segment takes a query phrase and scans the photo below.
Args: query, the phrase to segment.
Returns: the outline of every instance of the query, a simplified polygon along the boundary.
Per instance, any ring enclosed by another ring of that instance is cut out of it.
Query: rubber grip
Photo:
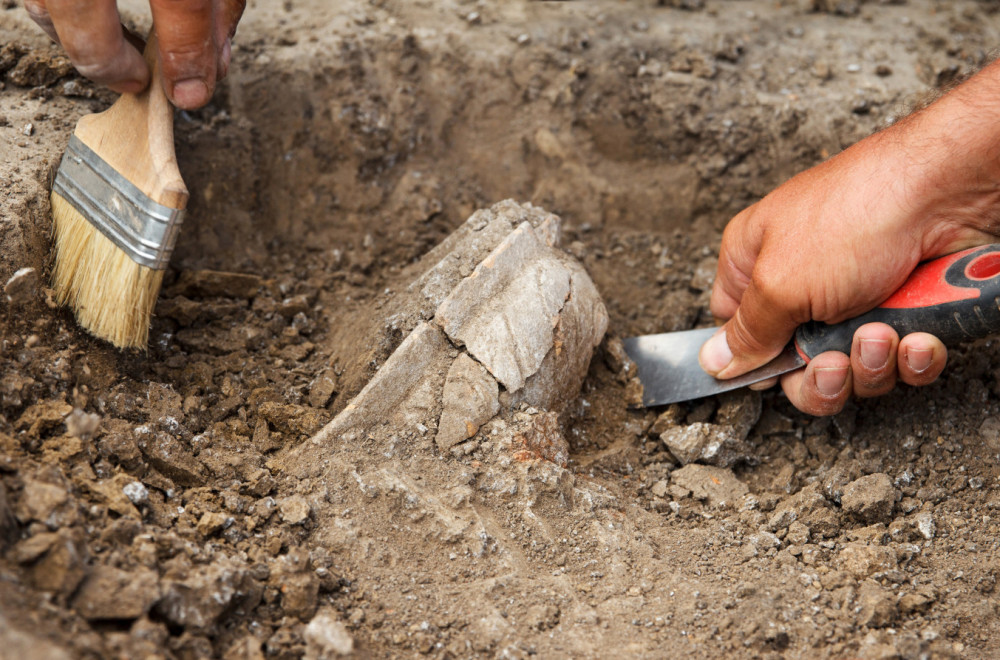
[[[881,322],[892,326],[901,337],[913,332],[925,332],[935,335],[947,345],[954,345],[968,340],[981,338],[1000,332],[1000,243],[972,248],[951,254],[920,264],[901,287],[878,307],[856,318],[832,325],[813,321],[798,327],[795,338],[797,350],[807,361],[824,351],[834,350],[850,354],[855,331],[862,325],[873,322]]]

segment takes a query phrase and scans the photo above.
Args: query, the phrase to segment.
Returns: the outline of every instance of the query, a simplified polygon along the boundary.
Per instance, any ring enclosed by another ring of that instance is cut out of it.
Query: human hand
[[[159,42],[159,53],[165,93],[175,106],[182,109],[193,109],[203,106],[211,99],[215,85],[228,71],[231,55],[231,41],[245,6],[245,0],[149,0]],[[149,83],[149,70],[141,54],[141,42],[122,28],[115,0],[25,0],[25,6],[31,16],[52,38],[63,46],[77,70],[83,75],[120,93],[140,93]]]
[[[905,281],[918,262],[992,240],[1000,225],[1000,109],[1000,67],[995,63],[932,105],[793,178],[732,219],[725,230],[711,303],[713,315],[729,321],[702,349],[700,359],[704,370],[719,378],[732,378],[766,363],[783,349],[799,325],[811,319],[833,323],[857,316],[880,304]],[[832,351],[816,356],[804,369],[781,376],[781,386],[794,406],[812,415],[836,414],[851,396],[877,396],[892,390],[898,379],[912,385],[927,385],[938,377],[946,364],[946,349],[937,338],[921,332],[901,338],[886,324],[867,324],[856,331],[850,356]]]

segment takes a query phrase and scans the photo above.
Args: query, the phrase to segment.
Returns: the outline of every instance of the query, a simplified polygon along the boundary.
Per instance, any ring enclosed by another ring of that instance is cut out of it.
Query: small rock
[[[683,465],[698,461],[728,468],[749,455],[749,449],[738,433],[731,427],[705,423],[695,423],[685,426],[673,427],[665,431],[660,437],[668,449]]]
[[[850,483],[845,486],[841,498],[841,503],[845,512],[863,521],[871,523],[880,522],[889,523],[897,493],[889,476],[883,473],[878,473],[865,476]]]
[[[983,420],[979,428],[979,433],[984,442],[993,450],[1000,450],[1000,416],[990,416]]]
[[[29,572],[32,582],[36,588],[67,596],[75,590],[86,574],[86,560],[85,547],[81,541],[79,533],[68,530],[61,530],[57,533],[36,535],[39,539],[38,548],[41,552],[38,558],[24,561],[28,554],[20,544],[15,550],[15,557],[22,563],[34,562],[30,567]],[[33,546],[34,537],[22,545]]]
[[[896,602],[892,592],[882,587],[877,583],[871,580],[866,580],[860,586],[858,594],[858,602],[861,609],[858,620],[859,624],[871,628],[880,628],[888,626],[896,620],[898,613]]]
[[[294,525],[302,523],[309,518],[311,511],[311,507],[304,497],[297,495],[293,495],[281,500],[279,504],[279,508],[283,522]]]
[[[39,277],[35,268],[27,267],[18,270],[9,278],[4,287],[4,292],[9,303],[13,305],[23,305],[37,298],[38,294]]]
[[[72,605],[87,621],[104,620],[126,620],[135,619],[147,613],[153,604],[159,597],[158,577],[155,571],[142,567],[128,571],[109,566],[96,566],[83,582],[73,599]]]
[[[443,408],[436,440],[439,449],[443,451],[475,435],[483,424],[499,412],[499,387],[496,381],[484,367],[471,358],[465,353],[461,353],[451,366],[448,372],[443,391]]]
[[[685,408],[680,404],[675,404],[670,405],[666,410],[657,417],[650,429],[651,434],[660,437],[671,429],[683,423],[685,416]]]
[[[77,408],[68,415],[65,420],[67,431],[71,436],[76,437],[84,441],[89,441],[100,427],[101,420],[101,416],[93,413],[87,413]]]
[[[323,370],[311,383],[308,399],[309,404],[314,408],[325,408],[333,394],[337,391],[338,385],[338,378],[334,369],[330,367]]]
[[[209,537],[226,527],[229,522],[231,525],[231,519],[226,514],[218,512],[206,512],[201,517],[196,526],[197,531],[204,537]]]
[[[126,497],[136,506],[140,506],[146,503],[149,495],[148,490],[142,482],[132,481],[124,486],[122,490]]]
[[[305,660],[329,660],[334,657],[352,655],[354,648],[354,642],[352,637],[333,609],[325,608],[317,613],[306,627],[303,633],[303,637],[306,643]]]
[[[916,613],[923,613],[929,610],[936,598],[932,587],[926,587],[916,592],[903,595],[898,602],[899,610],[904,614],[908,615]]]
[[[44,482],[33,478],[25,479],[25,484],[18,511],[18,518],[24,523],[35,521],[43,522],[53,528],[58,526],[58,521],[54,515],[57,509],[67,502],[69,496],[65,488],[59,485]]]
[[[768,527],[773,531],[777,531],[786,527],[797,521],[807,526],[811,532],[826,538],[831,538],[837,535],[840,529],[840,522],[837,514],[820,492],[818,484],[809,484],[794,495],[783,500],[777,505],[768,520]]]
[[[731,469],[694,464],[689,464],[671,473],[673,483],[691,491],[694,499],[707,500],[709,505],[719,507],[728,505],[733,506],[745,495],[749,492],[749,488],[735,476]]]
[[[936,526],[931,513],[927,512],[920,512],[914,517],[917,530],[924,539],[929,540],[933,539],[936,533]]]
[[[850,542],[842,549],[839,555],[839,563],[842,569],[859,579],[864,579],[874,574],[894,569],[898,566],[896,553],[892,548],[883,546],[872,546],[857,542]]]
[[[658,497],[664,497],[667,493],[668,487],[668,483],[664,480],[660,480],[653,485],[651,489],[652,494]]]
[[[696,265],[693,276],[689,284],[690,287],[698,291],[707,291],[711,289],[714,282],[718,261],[716,257],[705,257]]]

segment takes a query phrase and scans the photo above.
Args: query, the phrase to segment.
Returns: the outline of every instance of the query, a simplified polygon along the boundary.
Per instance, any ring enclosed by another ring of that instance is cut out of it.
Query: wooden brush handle
[[[157,48],[155,29],[149,35],[144,52],[144,57],[151,71],[150,81],[146,90],[139,95],[125,93],[106,111],[81,117],[74,134],[118,172],[154,201],[171,208],[185,209],[189,194],[178,169],[173,140],[173,109],[163,90]]]

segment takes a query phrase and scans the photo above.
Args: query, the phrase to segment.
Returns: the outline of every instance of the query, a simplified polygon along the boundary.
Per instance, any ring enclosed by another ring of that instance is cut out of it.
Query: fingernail
[[[721,330],[712,336],[703,346],[699,355],[699,359],[703,368],[709,373],[714,375],[722,371],[733,360],[733,355],[728,344],[725,330]]]
[[[878,370],[885,367],[889,358],[890,340],[886,339],[860,339],[860,355],[862,364],[867,368],[871,370]]]
[[[905,357],[908,365],[915,373],[920,373],[928,369],[931,364],[933,355],[933,349],[925,349],[907,348]]]
[[[208,102],[209,98],[209,91],[207,86],[204,81],[197,79],[191,79],[180,81],[175,83],[173,89],[173,99],[176,106],[188,109],[193,109],[201,106]]]
[[[848,369],[847,367],[823,367],[815,369],[814,374],[817,389],[823,396],[833,396],[841,392],[845,386]]]

